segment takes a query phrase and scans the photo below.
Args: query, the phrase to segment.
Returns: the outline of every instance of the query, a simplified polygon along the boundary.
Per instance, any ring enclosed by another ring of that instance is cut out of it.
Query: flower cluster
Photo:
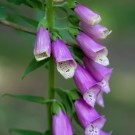
[[[35,57],[37,61],[40,61],[46,59],[52,55],[53,58],[58,71],[65,79],[72,78],[72,76],[77,87],[78,91],[82,96],[74,102],[75,110],[79,120],[82,126],[85,130],[85,135],[108,135],[111,133],[107,133],[102,130],[106,120],[105,117],[100,115],[94,108],[96,103],[102,107],[104,107],[103,93],[109,93],[110,91],[109,84],[109,80],[112,73],[112,69],[108,67],[109,63],[109,59],[107,58],[108,52],[107,48],[96,41],[96,39],[105,39],[111,32],[105,27],[98,24],[101,20],[101,16],[86,7],[80,4],[76,4],[74,11],[78,17],[80,21],[78,25],[80,29],[79,33],[76,35],[76,39],[78,46],[82,51],[84,56],[82,60],[84,65],[77,64],[67,46],[61,38],[56,38],[51,42],[50,34],[47,29],[46,29],[41,26],[38,31],[35,43],[34,52]],[[53,135],[74,135],[71,127],[70,121],[67,115],[60,109],[53,117],[52,128],[53,126]]]

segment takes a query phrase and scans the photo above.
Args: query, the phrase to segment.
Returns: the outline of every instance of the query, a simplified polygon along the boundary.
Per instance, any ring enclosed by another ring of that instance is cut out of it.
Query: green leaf
[[[48,28],[48,26],[46,18],[45,17],[41,19],[38,25],[38,29],[41,25],[42,26],[46,29]]]
[[[22,79],[24,78],[30,73],[35,70],[39,68],[49,61],[50,59],[49,58],[42,61],[37,62],[34,57],[26,69],[23,74]]]
[[[0,4],[0,20],[6,19],[7,18],[7,14],[5,9],[3,5]]]
[[[36,0],[26,0],[26,1],[31,7],[36,8],[42,10],[43,8],[42,3],[40,1]]]
[[[72,26],[69,26],[68,29],[69,33],[74,40],[75,36],[79,34],[79,32],[77,28]]]
[[[84,56],[82,50],[78,48],[74,48],[72,49],[75,56],[77,56],[81,61],[83,57]]]
[[[18,17],[22,19],[26,22],[33,26],[37,27],[38,25],[38,21],[34,20],[30,18],[28,18],[24,16],[18,15]]]
[[[42,104],[46,104],[54,102],[56,102],[56,100],[54,99],[46,99],[43,97],[38,96],[26,95],[20,95],[7,93],[5,94],[3,94],[2,97],[8,96],[11,97],[18,99],[19,99],[31,102]]]
[[[79,22],[79,20],[77,16],[75,15],[69,15],[68,18],[69,22],[74,25],[77,26],[78,26]]]
[[[68,92],[68,97],[69,95],[70,99],[74,101],[75,100],[79,99],[80,95],[77,90],[78,89],[73,89]]]
[[[7,94],[3,94],[3,96],[7,96],[12,97],[14,98],[23,100],[36,103],[44,104],[46,101],[47,100],[43,97],[34,96],[28,95],[21,95],[13,94],[5,93]]]
[[[48,130],[49,131],[46,131],[44,135],[52,135],[52,132]]]
[[[45,135],[43,133],[36,131],[29,130],[21,129],[10,129],[9,132],[11,133],[15,133],[19,135]]]
[[[28,6],[32,8],[35,8],[42,9],[42,3],[38,0],[6,0],[9,2],[14,4],[19,5],[23,4]]]
[[[73,113],[72,103],[71,102],[68,96],[68,93],[65,91],[61,89],[57,88],[53,89],[55,90],[61,99],[66,109],[67,114],[71,117]]]
[[[75,8],[76,4],[75,2],[77,1],[73,0],[68,0],[67,3],[68,8]]]
[[[60,104],[56,102],[54,102],[51,107],[51,110],[52,114],[57,114],[58,112],[61,108]]]

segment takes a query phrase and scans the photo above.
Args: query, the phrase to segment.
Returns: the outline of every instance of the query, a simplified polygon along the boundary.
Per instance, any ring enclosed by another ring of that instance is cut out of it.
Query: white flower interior
[[[45,59],[49,57],[49,56],[46,52],[42,52],[44,53],[35,54],[35,59],[38,61],[44,60]]]
[[[91,124],[87,126],[85,130],[85,135],[99,135],[99,128],[98,128],[93,124]]]
[[[93,107],[94,107],[96,100],[96,94],[92,91],[95,91],[91,89],[89,90],[88,91],[84,93],[83,98],[86,102],[87,104]]]
[[[106,29],[102,31],[102,38],[104,39],[113,32],[111,31],[110,31],[107,29]]]
[[[58,62],[57,65],[57,69],[60,73],[65,79],[72,78],[74,74],[76,67],[76,63],[72,60],[67,60],[69,61]]]
[[[95,58],[95,62],[96,62],[102,65],[107,66],[109,65],[109,60],[106,55],[106,54],[99,52],[97,52],[97,57]]]
[[[93,17],[91,23],[91,25],[95,25],[99,23],[102,19],[101,19],[100,15],[97,15]]]
[[[101,89],[106,93],[108,93],[110,91],[108,82],[107,82],[104,80],[103,79],[100,83]]]

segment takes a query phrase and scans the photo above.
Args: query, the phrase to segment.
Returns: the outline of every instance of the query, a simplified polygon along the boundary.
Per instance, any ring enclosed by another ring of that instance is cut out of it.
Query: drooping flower
[[[85,130],[85,135],[100,135],[100,131],[103,127],[105,123],[106,119],[105,120],[104,116],[100,116],[96,110],[92,107],[91,108],[88,104],[87,105],[83,99],[79,99],[75,101],[75,110],[77,114],[79,120],[82,126]]]
[[[57,40],[53,41],[52,46],[52,54],[57,67],[57,69],[60,73],[65,79],[72,78],[73,76],[77,65],[72,56],[69,50],[63,41],[59,39],[55,39]]]
[[[65,113],[60,110],[59,111],[59,112],[53,116],[52,127],[53,131],[53,135],[73,135],[73,133],[69,118],[68,117]]]
[[[94,79],[89,73],[88,71],[78,64],[73,78],[75,83],[77,87],[79,92],[83,95],[83,98],[86,102],[88,104],[93,107],[94,107],[96,100],[97,94],[99,93],[100,89],[100,88],[97,84],[97,83]]]
[[[109,68],[97,63],[92,60],[87,58],[88,57],[84,57],[83,60],[84,64],[86,68],[89,72],[94,78],[98,83],[99,81],[99,85],[100,85],[102,90],[106,93],[110,92],[109,82],[108,84],[108,82],[111,76],[112,72],[112,68]]]
[[[87,23],[80,22],[79,25],[82,30],[89,36],[95,39],[104,39],[109,35],[110,35],[112,31],[110,31],[105,27],[101,25],[97,24],[92,26],[85,24]]]
[[[89,25],[94,25],[100,22],[101,20],[101,19],[100,15],[99,15],[88,8],[80,4],[77,4],[74,10],[74,11],[82,22],[84,22]]]
[[[51,45],[50,36],[48,30],[44,29],[41,25],[39,29],[40,30],[38,30],[35,42],[34,49],[34,55],[36,60],[39,61],[43,60],[49,57],[50,57],[51,51]]]
[[[108,52],[107,48],[101,45],[85,34],[86,33],[81,32],[77,35],[76,39],[79,44],[80,47],[86,56],[90,58],[96,62],[100,64],[105,66],[109,65],[109,61],[107,57],[108,53]]]

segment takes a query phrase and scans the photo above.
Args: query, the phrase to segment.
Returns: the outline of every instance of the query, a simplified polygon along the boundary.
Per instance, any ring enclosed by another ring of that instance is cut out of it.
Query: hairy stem
[[[52,57],[51,58],[49,64],[49,83],[48,94],[48,98],[50,99],[54,99],[54,94],[55,96],[54,89],[54,76],[55,78],[54,73],[54,63]],[[49,30],[51,32],[53,30],[54,24],[54,18],[53,14],[54,16],[53,7],[53,0],[47,0],[47,18]],[[51,125],[52,121],[51,106],[51,104],[49,104],[48,107],[48,125],[50,130],[52,127],[52,123]]]

